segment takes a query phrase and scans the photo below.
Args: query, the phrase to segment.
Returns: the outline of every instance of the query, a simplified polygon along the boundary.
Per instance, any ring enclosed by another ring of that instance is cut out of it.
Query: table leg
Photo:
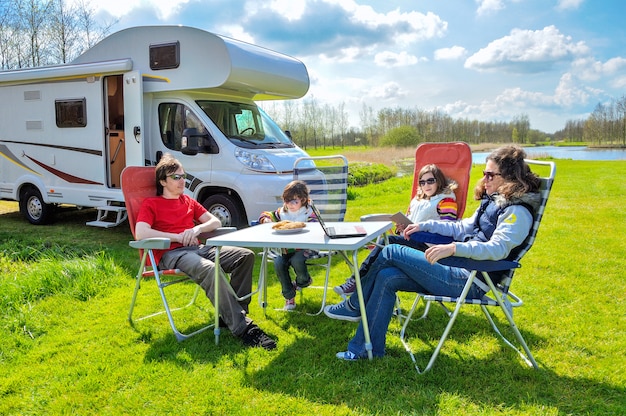
[[[364,302],[359,269],[359,265],[357,255],[359,250],[353,250],[353,261],[354,275],[356,283],[356,288],[359,302],[359,306],[361,314],[361,318],[364,332],[365,342],[365,348],[367,352],[368,359],[373,360],[373,355],[372,351],[373,347],[371,342],[368,323],[366,313],[365,302]]]
[[[263,309],[265,317],[267,315],[266,311],[267,305],[267,281],[268,277],[267,270],[267,259],[269,251],[269,248],[264,248],[263,251],[261,270],[263,280],[262,285],[262,300],[261,305]],[[258,283],[261,284],[261,282]]]
[[[215,276],[214,287],[214,299],[215,319],[214,328],[215,340],[215,344],[218,345],[219,343],[220,330],[219,323],[219,292],[220,270],[220,256],[221,246],[216,246],[215,258],[214,263]]]

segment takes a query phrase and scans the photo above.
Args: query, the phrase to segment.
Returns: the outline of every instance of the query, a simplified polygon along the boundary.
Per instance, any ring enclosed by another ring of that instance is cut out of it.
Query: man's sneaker
[[[338,304],[325,307],[324,312],[329,318],[348,321],[355,322],[359,322],[361,319],[360,312],[354,309],[350,306],[346,300]]]
[[[349,361],[356,361],[360,359],[362,357],[359,357],[350,351],[346,351],[344,352],[338,352],[336,355],[337,358],[342,360]]]
[[[356,289],[356,280],[352,276],[347,279],[345,283],[338,286],[335,286],[333,290],[344,299],[348,296],[350,296]]]
[[[295,310],[296,309],[296,305],[295,298],[290,298],[292,299],[286,299],[285,302],[284,310],[287,311]]]
[[[252,347],[261,347],[267,350],[272,350],[276,348],[276,342],[271,338],[255,324],[251,322],[248,326],[245,333],[241,337],[244,345]]]
[[[292,282],[293,286],[296,291],[300,291],[305,288],[310,286],[311,285],[313,281],[312,278],[309,278],[308,282],[307,282],[303,284],[298,283],[295,281]]]

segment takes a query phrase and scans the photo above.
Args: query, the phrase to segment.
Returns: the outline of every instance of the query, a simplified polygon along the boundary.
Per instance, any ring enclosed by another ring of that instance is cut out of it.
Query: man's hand
[[[179,234],[179,242],[184,246],[193,246],[201,244],[197,238],[200,233],[200,227],[192,227],[194,228],[187,229]]]

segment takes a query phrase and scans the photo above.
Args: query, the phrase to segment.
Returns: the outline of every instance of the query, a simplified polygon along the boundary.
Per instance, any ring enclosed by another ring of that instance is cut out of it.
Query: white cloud
[[[483,15],[492,12],[500,10],[504,8],[503,0],[475,0],[479,5],[477,12],[478,15]]]
[[[373,29],[378,28],[382,26],[399,27],[405,26],[410,29],[398,32],[395,39],[399,44],[406,44],[421,40],[444,36],[447,30],[447,22],[443,21],[439,16],[431,12],[424,14],[416,11],[406,12],[401,12],[397,9],[391,11],[387,13],[378,13],[370,5],[360,5],[351,0],[324,0],[324,2],[332,4],[337,4],[349,13],[350,19],[356,23],[363,24]]]
[[[556,8],[559,10],[578,9],[580,5],[585,1],[583,0],[559,0]]]
[[[579,79],[587,81],[596,81],[602,78],[609,77],[616,75],[621,75],[626,69],[626,59],[621,57],[612,58],[604,63],[597,61],[590,57],[585,58],[581,58],[574,61],[572,65],[573,71]]]
[[[303,14],[306,7],[306,0],[272,0],[269,4],[270,9],[279,15],[281,15],[291,21],[299,19]]]
[[[582,42],[573,42],[570,36],[563,35],[556,27],[551,25],[536,31],[529,30],[513,29],[509,35],[493,41],[466,60],[465,67],[469,69],[481,70],[500,69],[510,72],[526,73],[531,72],[542,72],[548,70],[556,63],[560,61],[567,61],[589,52],[589,48]]]
[[[397,67],[414,65],[420,61],[418,57],[409,54],[404,51],[398,54],[390,51],[385,51],[375,55],[374,61],[377,66],[384,67]],[[426,60],[424,57],[420,60]]]
[[[463,47],[459,46],[455,46],[448,48],[443,48],[439,49],[434,52],[434,60],[454,60],[462,58],[467,54],[467,50]]]
[[[611,82],[611,86],[616,89],[626,89],[626,76],[621,76],[616,78]]]
[[[574,79],[571,74],[567,73],[562,76],[558,85],[555,90],[554,100],[555,104],[570,107],[570,106],[579,105],[587,103],[590,97],[588,93],[577,86]]]
[[[106,1],[97,2],[96,6],[98,10],[103,10],[107,12],[111,15],[118,18],[128,14],[131,10],[143,7],[155,9],[159,18],[164,20],[177,13],[189,0],[151,0],[147,1],[143,0],[108,0]]]
[[[375,86],[368,90],[366,94],[370,98],[387,101],[392,99],[396,99],[407,95],[406,91],[403,90],[398,83],[394,82],[389,82],[379,86]]]
[[[326,63],[353,63],[359,60],[365,56],[371,55],[372,48],[346,47],[335,51],[334,50],[332,55],[328,55],[323,53],[319,55],[319,58]]]

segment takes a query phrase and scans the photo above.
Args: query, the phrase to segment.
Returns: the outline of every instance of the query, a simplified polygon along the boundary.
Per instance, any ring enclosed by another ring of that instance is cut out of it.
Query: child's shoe
[[[346,281],[346,282],[338,286],[334,286],[334,291],[344,299],[349,296],[354,292],[356,291],[356,282],[355,278],[351,276]]]
[[[285,304],[284,309],[286,311],[290,311],[295,310],[296,306],[295,300],[295,296],[294,298],[288,299],[285,300]]]

